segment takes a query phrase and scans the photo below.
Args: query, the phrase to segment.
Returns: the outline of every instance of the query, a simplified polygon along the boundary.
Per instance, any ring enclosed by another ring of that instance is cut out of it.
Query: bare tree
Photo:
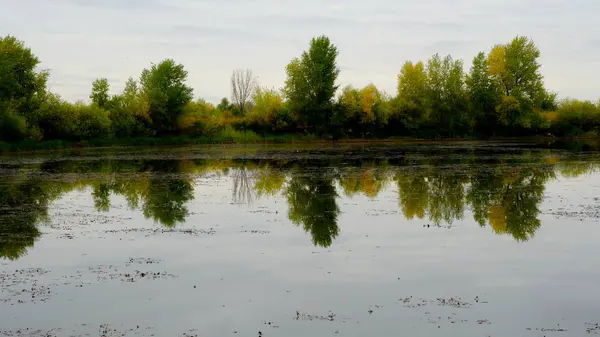
[[[257,86],[256,78],[253,74],[251,69],[235,69],[231,77],[232,95],[232,101],[233,105],[237,107],[242,115],[245,114],[248,107],[250,98],[255,90]]]

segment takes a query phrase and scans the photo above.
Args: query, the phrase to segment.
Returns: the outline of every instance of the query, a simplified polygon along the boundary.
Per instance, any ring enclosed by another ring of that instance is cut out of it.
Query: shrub
[[[25,139],[28,135],[27,124],[25,118],[16,112],[9,106],[2,108],[0,106],[0,138],[4,140],[11,141],[19,141]]]
[[[77,104],[74,107],[77,116],[75,136],[82,140],[85,139],[89,139],[109,137],[111,134],[111,122],[108,111],[101,108],[94,104],[90,105]]]

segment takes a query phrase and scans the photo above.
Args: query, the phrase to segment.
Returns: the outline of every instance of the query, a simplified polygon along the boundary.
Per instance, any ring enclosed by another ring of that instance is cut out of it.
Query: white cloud
[[[542,64],[547,86],[561,95],[596,100],[600,94],[600,76],[591,76],[600,72],[600,21],[596,20],[600,2],[596,0],[438,0],[408,1],[376,0],[367,1],[277,0],[32,0],[0,0],[0,32],[23,39],[42,60],[42,67],[51,70],[51,88],[67,99],[87,99],[91,82],[96,77],[109,77],[115,91],[121,89],[128,76],[137,77],[143,68],[168,57],[184,64],[190,75],[189,82],[195,89],[195,94],[212,100],[229,95],[229,75],[234,68],[250,66],[259,77],[262,85],[280,88],[285,78],[284,66],[306,48],[311,36],[327,34],[339,48],[342,71],[339,83],[361,86],[371,82],[391,93],[395,91],[397,72],[405,60],[425,60],[436,52],[464,60],[466,69],[478,51],[487,51],[493,44],[506,42],[518,34],[532,37],[542,51]]]

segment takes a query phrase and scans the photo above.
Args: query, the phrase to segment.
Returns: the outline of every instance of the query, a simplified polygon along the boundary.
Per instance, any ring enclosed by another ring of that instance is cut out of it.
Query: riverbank
[[[330,139],[319,138],[311,134],[302,135],[296,134],[289,134],[262,136],[251,133],[232,136],[210,137],[190,137],[186,136],[160,137],[115,138],[75,141],[60,140],[38,141],[23,141],[14,143],[0,142],[0,152],[17,152],[43,150],[52,150],[76,148],[98,148],[148,146],[200,145],[205,144],[282,144],[305,143],[331,143]],[[551,138],[547,137],[495,137],[486,139],[468,138],[444,138],[434,139],[403,137],[394,137],[392,138],[376,138],[372,139],[358,138],[347,138],[336,140],[341,143],[373,143],[396,142],[429,142],[486,141],[517,141],[540,142],[572,141],[579,142],[600,142],[600,137]]]

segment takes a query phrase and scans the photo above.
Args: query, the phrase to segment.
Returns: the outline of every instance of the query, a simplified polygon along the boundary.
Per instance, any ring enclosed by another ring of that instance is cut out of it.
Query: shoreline
[[[258,139],[247,140],[243,139],[214,139],[203,137],[147,137],[74,141],[55,140],[47,141],[25,141],[14,143],[0,142],[0,153],[8,153],[31,152],[47,150],[76,149],[95,149],[129,147],[145,147],[191,145],[250,145],[255,144],[259,145],[292,144],[349,144],[396,143],[419,143],[458,142],[462,143],[471,142],[517,142],[521,141],[534,143],[538,142],[577,142],[600,141],[600,137],[547,137],[543,136],[533,137],[502,137],[480,138],[442,138],[438,139],[424,138],[351,138],[334,140],[285,134],[280,136],[269,136]]]

